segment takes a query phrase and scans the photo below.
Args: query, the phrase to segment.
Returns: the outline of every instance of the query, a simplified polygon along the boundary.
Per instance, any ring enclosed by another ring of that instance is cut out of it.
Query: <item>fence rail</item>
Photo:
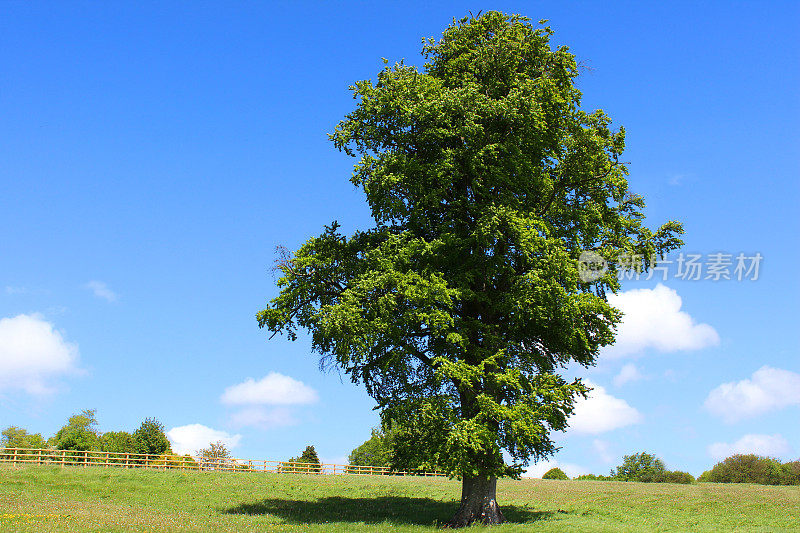
[[[421,471],[395,471],[388,468],[364,465],[355,465],[323,464],[267,460],[253,460],[229,458],[212,458],[196,456],[167,454],[161,455],[96,451],[86,451],[16,448],[1,448],[0,453],[0,463],[70,466],[80,466],[138,468],[165,470],[223,471],[293,474],[366,475],[419,476],[446,476],[442,473]]]

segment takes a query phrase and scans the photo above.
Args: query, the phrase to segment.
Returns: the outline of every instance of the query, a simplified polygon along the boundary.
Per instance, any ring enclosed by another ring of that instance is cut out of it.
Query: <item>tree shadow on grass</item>
[[[333,522],[352,522],[372,524],[386,522],[411,525],[441,525],[450,520],[457,510],[458,502],[440,501],[428,498],[419,498],[392,496],[370,498],[327,497],[314,500],[266,499],[250,503],[242,503],[222,511],[229,514],[260,515],[271,515],[279,517],[290,523],[301,524]],[[536,511],[512,505],[500,506],[507,520],[516,523],[531,522],[550,518],[554,513],[550,511]]]

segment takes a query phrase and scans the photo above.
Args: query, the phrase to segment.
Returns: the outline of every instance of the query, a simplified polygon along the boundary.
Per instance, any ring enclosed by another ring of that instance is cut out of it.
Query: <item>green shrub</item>
[[[800,484],[800,466],[794,462],[783,464],[776,459],[749,454],[736,454],[718,463],[709,471],[700,476],[699,480],[720,483],[752,483],[770,485],[793,485]]]
[[[585,474],[579,476],[575,478],[576,480],[587,481],[611,481],[614,479],[608,476],[590,474]]]
[[[130,433],[123,431],[117,432],[107,432],[101,435],[99,439],[99,447],[101,451],[115,453],[126,454],[137,453],[136,441]]]
[[[678,471],[665,471],[664,473],[656,477],[655,482],[664,483],[690,484],[695,482],[695,478],[690,474],[686,472]]]
[[[555,467],[547,471],[542,477],[542,479],[564,480],[568,480],[570,478],[559,468]]]
[[[151,466],[158,467],[179,468],[196,469],[199,467],[197,462],[189,455],[180,456],[182,455],[171,454],[167,454],[163,454],[153,461],[149,463]]]

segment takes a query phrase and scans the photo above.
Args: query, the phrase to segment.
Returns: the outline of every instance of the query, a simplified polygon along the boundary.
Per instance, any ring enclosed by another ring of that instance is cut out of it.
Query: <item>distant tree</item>
[[[201,465],[205,468],[225,468],[230,467],[233,462],[231,454],[224,442],[220,441],[208,444],[210,446],[197,451],[197,455],[201,462]]]
[[[785,463],[784,467],[785,466],[789,472],[790,472],[794,475],[800,480],[800,459],[791,462]]]
[[[390,463],[392,444],[392,435],[374,427],[370,438],[351,452],[348,458],[349,465],[385,467],[389,467]]]
[[[154,418],[147,418],[133,434],[132,436],[134,440],[137,453],[160,455],[170,451],[170,443],[164,431],[164,425]]]
[[[49,441],[52,446],[60,450],[86,451],[91,450],[97,450],[99,446],[99,432],[97,428],[96,410],[89,410],[87,409],[78,414],[74,415],[68,419],[68,423],[57,432]]]
[[[629,481],[659,483],[672,483],[689,484],[694,482],[695,478],[687,472],[667,470],[663,461],[654,455],[643,452],[631,455],[624,456],[622,465],[613,470],[609,479],[620,481]]]
[[[619,481],[657,482],[663,476],[666,471],[665,463],[654,455],[644,452],[623,456],[623,464],[611,471],[611,477]]]
[[[296,457],[291,457],[287,462],[282,462],[279,466],[279,471],[286,473],[317,473],[321,472],[321,464],[314,446],[311,445],[306,447],[300,456]]]
[[[30,434],[26,429],[14,426],[10,426],[0,433],[0,447],[5,448],[19,448],[38,449],[45,448],[47,445],[41,434]]]
[[[314,446],[311,445],[306,447],[299,458],[299,462],[310,465],[309,470],[311,472],[321,472],[321,464]]]
[[[569,480],[569,478],[561,469],[556,467],[557,468],[552,468],[545,473],[542,477],[542,479],[563,480]]]
[[[393,466],[438,465],[462,482],[461,506],[448,525],[495,524],[505,521],[496,500],[497,477],[518,477],[528,462],[552,455],[557,449],[550,433],[566,429],[576,401],[590,391],[580,380],[566,380],[561,370],[572,364],[592,366],[605,346],[612,345],[622,315],[606,298],[619,289],[622,269],[648,269],[658,257],[680,245],[681,224],[672,221],[652,231],[645,223],[645,201],[629,184],[624,159],[625,131],[611,127],[611,118],[602,111],[582,109],[578,63],[567,47],[551,45],[552,29],[533,25],[526,17],[491,11],[453,21],[440,38],[423,42],[424,68],[400,63],[382,69],[375,79],[356,81],[351,88],[357,104],[330,136],[336,148],[358,159],[350,181],[364,191],[375,224],[347,236],[335,221],[295,252],[282,254],[278,262],[280,292],[257,317],[260,326],[295,339],[298,329],[307,330],[323,364],[337,365],[374,398],[384,418],[399,421],[401,434],[393,448]],[[585,272],[599,258],[608,268]]]

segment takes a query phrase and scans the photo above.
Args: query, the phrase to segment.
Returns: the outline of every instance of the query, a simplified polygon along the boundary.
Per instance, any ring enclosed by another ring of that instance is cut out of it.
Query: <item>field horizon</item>
[[[96,467],[0,466],[0,529],[19,531],[65,530],[100,531],[167,531],[175,529],[201,531],[436,531],[456,512],[461,484],[455,480],[413,477],[157,471]],[[526,531],[535,526],[538,531],[723,531],[800,531],[800,487],[701,483],[690,485],[525,479],[499,481],[497,499],[510,523],[492,528],[501,531]]]

